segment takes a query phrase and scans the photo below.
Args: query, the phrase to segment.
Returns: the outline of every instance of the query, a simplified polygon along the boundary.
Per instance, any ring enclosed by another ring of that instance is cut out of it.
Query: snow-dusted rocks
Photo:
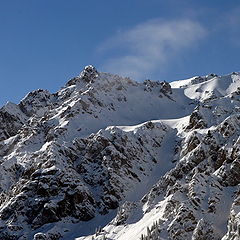
[[[238,239],[240,235],[239,215],[240,151],[240,104],[240,77],[237,72],[226,76],[209,75],[170,83],[147,80],[141,83],[112,74],[98,72],[95,67],[89,65],[76,77],[72,79],[61,89],[53,94],[45,90],[37,90],[30,93],[18,104],[9,103],[0,109],[0,239],[77,239],[81,240],[104,239],[133,240],[148,239],[177,240]]]
[[[94,79],[98,77],[99,74],[97,70],[94,66],[90,65],[89,65],[85,67],[83,71],[82,71],[78,77],[75,77],[71,79],[67,82],[66,86],[70,86],[75,84],[78,82],[76,81],[81,81],[81,80],[87,83],[90,83],[95,80]]]

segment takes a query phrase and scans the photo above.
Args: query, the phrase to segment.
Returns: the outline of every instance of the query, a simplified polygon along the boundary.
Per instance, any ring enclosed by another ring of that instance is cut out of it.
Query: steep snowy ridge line
[[[92,65],[86,67],[78,76],[68,81],[65,86],[55,93],[39,89],[30,93],[18,104],[8,103],[0,109],[0,239],[41,240],[73,239],[86,240],[146,240],[150,239],[173,240],[240,240],[240,199],[239,195],[240,167],[240,74],[235,72],[226,76],[208,75],[170,83],[147,80],[141,83],[116,75],[98,72]]]

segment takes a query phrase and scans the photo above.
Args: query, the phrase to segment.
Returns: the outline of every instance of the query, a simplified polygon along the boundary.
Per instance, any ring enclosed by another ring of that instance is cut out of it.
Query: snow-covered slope
[[[0,239],[73,239],[86,240],[99,239],[139,240],[150,239],[174,240],[191,239],[196,240],[205,239],[240,239],[239,217],[240,147],[240,74],[235,73],[225,76],[218,76],[214,74],[168,83],[147,80],[141,83],[112,74],[98,72],[93,66],[87,66],[80,75],[68,81],[64,87],[54,94],[44,90],[37,90],[30,93],[18,104],[8,103],[0,109]]]

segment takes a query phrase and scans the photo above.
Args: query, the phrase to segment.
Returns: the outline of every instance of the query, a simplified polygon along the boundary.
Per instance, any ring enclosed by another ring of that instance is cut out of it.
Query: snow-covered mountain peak
[[[88,65],[84,67],[84,68],[79,75],[80,76],[75,77],[71,79],[67,82],[66,86],[70,86],[75,84],[81,81],[86,82],[84,83],[89,83],[93,81],[94,81],[94,79],[98,77],[99,74],[96,68],[92,65]]]
[[[97,71],[95,67],[89,65],[76,77],[67,82],[65,86],[55,93],[39,89],[28,94],[19,104],[9,103],[0,109],[0,239],[36,239],[79,239],[83,240],[102,239],[134,240],[157,239],[166,240],[239,239],[239,190],[240,176],[239,172],[240,98],[240,74],[236,73],[224,76],[213,74],[170,83],[147,80],[141,83],[125,77]]]
[[[98,73],[97,69],[93,66],[92,65],[88,65],[88,67],[87,65],[81,73],[80,73],[79,77],[86,81],[87,82],[91,82],[94,78],[98,77]]]
[[[233,93],[238,91],[240,79],[240,74],[235,72],[234,73],[224,76],[217,76],[216,74],[212,74],[202,77],[196,77],[185,80],[176,81],[169,84],[174,88],[184,88],[184,92],[186,96],[192,99],[196,99],[202,101],[208,100],[208,99],[212,98],[216,98],[223,97],[229,94],[233,94]]]

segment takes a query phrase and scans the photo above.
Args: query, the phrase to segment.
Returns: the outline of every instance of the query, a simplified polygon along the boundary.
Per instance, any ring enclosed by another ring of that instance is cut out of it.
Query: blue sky
[[[100,71],[116,73],[132,77],[139,81],[149,78],[156,80],[170,80],[182,79],[197,75],[204,75],[210,73],[224,74],[234,71],[240,71],[239,63],[240,49],[240,5],[239,0],[228,1],[224,0],[128,0],[119,1],[113,0],[91,0],[87,1],[75,0],[0,0],[0,106],[9,101],[18,103],[28,92],[40,88],[55,91],[65,84],[68,79],[77,75],[85,65],[92,64]]]

